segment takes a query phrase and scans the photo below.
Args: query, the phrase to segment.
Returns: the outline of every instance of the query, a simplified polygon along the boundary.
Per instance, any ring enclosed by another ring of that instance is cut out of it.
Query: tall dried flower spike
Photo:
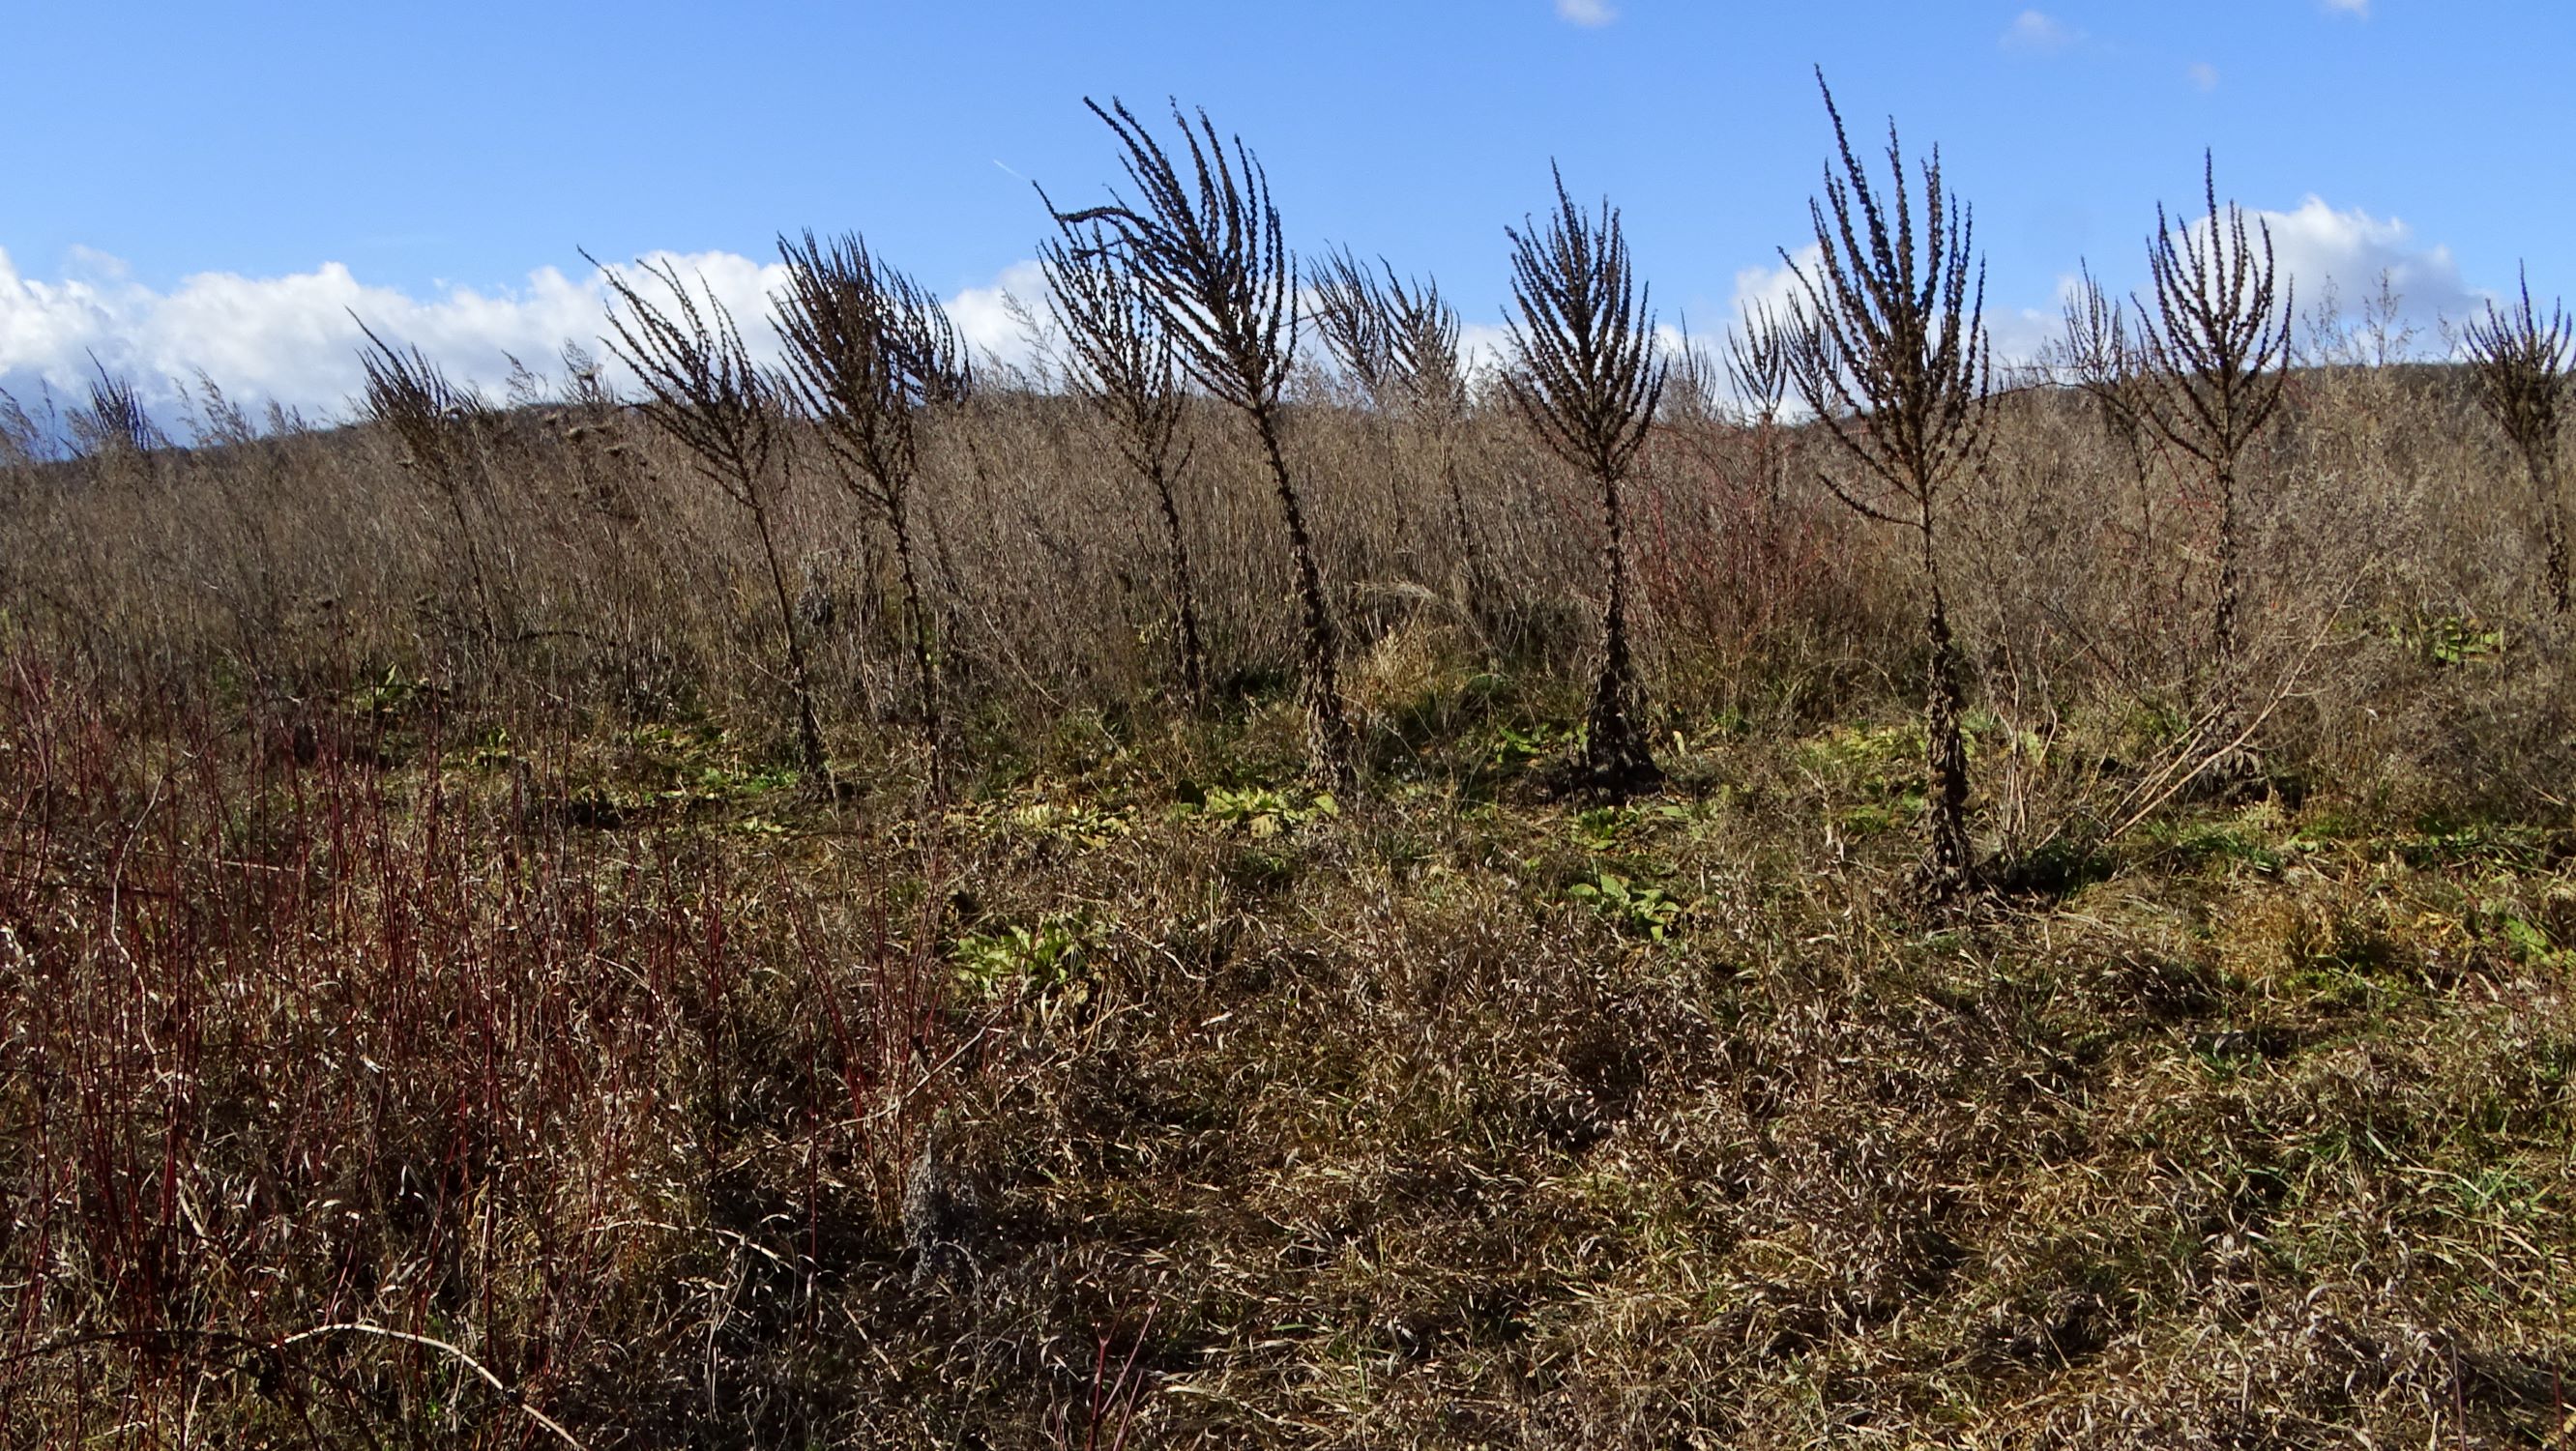
[[[1472,617],[1488,590],[1484,562],[1469,512],[1458,458],[1460,437],[1470,409],[1468,378],[1460,347],[1463,323],[1433,278],[1400,278],[1381,260],[1383,302],[1389,330],[1388,359],[1393,406],[1427,436],[1450,513],[1452,531],[1460,552],[1462,603]]]
[[[1853,511],[1911,532],[1925,597],[1926,847],[1917,882],[1924,898],[1938,904],[1975,888],[1981,876],[1967,828],[1967,757],[1961,720],[1965,671],[1948,616],[1937,529],[1955,486],[1982,463],[1992,415],[1989,345],[1982,321],[1983,267],[1974,257],[1970,210],[1943,185],[1937,148],[1920,169],[1923,209],[1919,232],[1899,142],[1891,120],[1886,155],[1893,191],[1882,199],[1852,150],[1842,119],[1819,70],[1818,81],[1836,137],[1839,168],[1827,167],[1823,198],[1809,203],[1819,258],[1810,265],[1783,253],[1800,289],[1779,332],[1791,383],[1858,477],[1850,482],[1820,473],[1821,481]]]
[[[1579,769],[1586,789],[1613,802],[1655,789],[1662,779],[1639,721],[1643,706],[1634,672],[1629,634],[1626,541],[1622,486],[1652,425],[1667,373],[1655,345],[1647,290],[1635,277],[1617,211],[1605,202],[1595,217],[1572,201],[1559,173],[1554,176],[1557,206],[1546,224],[1505,230],[1513,245],[1510,281],[1516,314],[1508,326],[1516,365],[1506,377],[1507,394],[1528,426],[1567,464],[1584,472],[1598,491],[1605,533],[1603,642]]]
[[[2241,564],[2241,461],[2245,449],[2273,416],[2282,397],[2290,354],[2291,292],[2277,272],[2268,225],[2258,223],[2250,233],[2241,207],[2216,202],[2213,160],[2204,153],[2204,188],[2208,220],[2199,235],[2172,222],[2159,204],[2157,232],[2149,243],[2152,304],[2132,299],[2139,318],[2137,345],[2148,377],[2144,418],[2160,436],[2201,464],[2218,505],[2218,584],[2212,619],[2212,652],[2222,701],[2231,701],[2239,688]]]
[[[789,280],[776,302],[778,329],[787,349],[789,387],[821,427],[846,488],[877,509],[893,534],[933,784],[943,780],[942,704],[932,629],[917,566],[913,498],[926,416],[934,409],[963,402],[973,393],[974,375],[952,321],[936,297],[902,272],[871,255],[863,239],[851,232],[825,243],[808,231],[799,240],[778,239]]]
[[[776,485],[771,466],[780,409],[772,382],[752,361],[732,315],[702,280],[694,293],[670,262],[645,263],[642,270],[669,294],[668,305],[656,304],[623,274],[583,254],[603,276],[612,298],[608,350],[639,376],[645,390],[636,408],[687,451],[698,474],[750,514],[768,567],[796,706],[800,767],[811,782],[828,786],[829,772],[813,701],[811,680],[772,520]]]
[[[1295,361],[1300,320],[1297,269],[1287,249],[1263,168],[1238,136],[1229,147],[1202,110],[1194,126],[1175,101],[1171,111],[1188,161],[1188,175],[1124,104],[1113,99],[1109,107],[1085,100],[1122,146],[1122,165],[1138,199],[1055,215],[1060,225],[1101,225],[1116,238],[1118,255],[1141,282],[1190,379],[1244,415],[1261,446],[1285,524],[1301,607],[1301,676],[1315,763],[1332,785],[1347,792],[1357,784],[1355,746],[1339,685],[1339,634],[1328,600],[1302,497],[1284,454],[1282,393]]]
[[[1314,269],[1310,285],[1314,326],[1336,363],[1360,388],[1371,404],[1383,408],[1392,400],[1387,396],[1396,374],[1396,346],[1392,305],[1375,271],[1360,263],[1346,246],[1326,252]]]
[[[1081,226],[1060,224],[1059,236],[1041,243],[1039,257],[1052,314],[1071,351],[1067,382],[1112,428],[1122,460],[1155,494],[1173,567],[1178,661],[1184,695],[1194,708],[1205,703],[1206,681],[1191,562],[1174,487],[1188,456],[1173,457],[1185,403],[1171,338],[1142,282],[1117,258],[1113,236],[1097,223]]]
[[[2558,449],[2571,352],[2571,322],[2556,301],[2544,314],[2534,306],[2525,274],[2521,280],[2518,302],[2501,310],[2490,301],[2483,318],[2469,322],[2462,341],[2483,408],[2503,430],[2519,454],[2539,507],[2544,549],[2545,584],[2555,613],[2570,611],[2569,552],[2559,493]]]

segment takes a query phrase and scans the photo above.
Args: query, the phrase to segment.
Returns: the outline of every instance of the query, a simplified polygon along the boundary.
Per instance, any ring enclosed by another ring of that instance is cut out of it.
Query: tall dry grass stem
[[[91,358],[93,373],[86,386],[88,402],[71,420],[75,441],[88,453],[142,456],[167,442],[153,422],[133,381],[125,375],[112,372],[92,353]]]
[[[455,385],[419,348],[397,349],[361,321],[360,328],[369,345],[359,353],[364,376],[361,417],[392,434],[406,452],[405,464],[432,487],[447,506],[479,613],[479,622],[486,644],[498,642],[500,631],[468,501],[482,479],[484,442],[494,421],[492,408],[470,388]]]
[[[2076,284],[2062,306],[2063,335],[2053,346],[2051,361],[2061,382],[2078,389],[2093,405],[2103,434],[2142,476],[2146,469],[2144,376],[2138,341],[2131,333],[2126,303],[2111,296],[2090,273],[2089,264],[2080,264]]]

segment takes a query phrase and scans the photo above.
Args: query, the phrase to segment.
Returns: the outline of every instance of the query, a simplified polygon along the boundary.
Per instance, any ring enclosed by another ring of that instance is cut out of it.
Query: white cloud
[[[606,292],[600,272],[538,268],[517,288],[491,291],[452,286],[428,297],[361,281],[342,263],[326,263],[309,272],[263,279],[218,272],[189,276],[165,291],[140,283],[112,256],[77,250],[57,280],[26,278],[0,250],[0,386],[29,401],[40,386],[78,398],[91,374],[91,354],[112,371],[128,375],[156,408],[176,403],[179,383],[201,369],[237,399],[329,411],[340,407],[361,389],[359,317],[390,343],[418,347],[459,378],[495,388],[508,374],[510,356],[544,371],[567,340],[596,352],[606,327]],[[674,266],[685,280],[702,281],[739,321],[756,358],[775,362],[778,343],[766,320],[769,296],[785,279],[782,265],[727,252],[654,254],[645,261]],[[1033,261],[1008,267],[989,287],[965,289],[947,304],[968,346],[1020,362],[1028,351],[1003,299],[1011,293],[1036,303],[1042,284]]]
[[[2204,92],[2214,91],[2219,83],[2219,73],[2214,66],[2206,62],[2195,62],[2187,68],[2186,75],[2195,87]]]
[[[2370,17],[2372,0],[2320,0],[2324,8],[2331,12],[2351,15],[2365,20]]]
[[[1774,316],[1783,315],[1791,304],[1804,298],[1804,290],[1797,278],[1797,270],[1803,270],[1812,279],[1822,260],[1822,248],[1811,242],[1792,253],[1790,259],[1777,266],[1757,265],[1737,270],[1731,306],[1734,320],[1743,318],[1757,305],[1767,307]]]
[[[2063,314],[2058,304],[2046,309],[2001,307],[1990,294],[1983,318],[1986,329],[1992,364],[1999,384],[2005,381],[2004,374],[2036,366],[2063,331]]]
[[[1605,0],[1555,0],[1555,11],[1561,19],[1580,26],[1596,28],[1610,24],[1617,18],[1618,11]]]
[[[2358,206],[2337,211],[2320,196],[2309,196],[2289,211],[2246,208],[2246,235],[2260,246],[2257,226],[2272,236],[2272,257],[2287,285],[2303,331],[2324,311],[2351,321],[2386,287],[2396,298],[2396,320],[2418,331],[2421,345],[2433,344],[2443,322],[2456,322],[2486,306],[2487,294],[2460,277],[2460,261],[2440,242],[2426,242],[2396,216],[2372,216]],[[2210,234],[2209,216],[2193,216],[2185,230],[2189,247],[2206,247]]]
[[[1512,355],[1510,330],[1505,324],[1467,322],[1462,325],[1459,348],[1461,360],[1471,376],[1492,376],[1508,366]]]
[[[965,289],[944,304],[965,345],[980,358],[988,353],[1012,365],[1024,364],[1031,358],[1031,342],[1013,305],[1033,317],[1044,318],[1046,293],[1043,268],[1033,259],[1011,264],[987,287]]]
[[[2331,300],[2347,314],[2378,293],[2383,279],[2399,301],[2401,317],[2430,334],[2443,319],[2459,320],[2482,308],[2489,294],[2468,286],[2448,246],[2423,243],[2403,219],[2377,218],[2358,208],[2338,210],[2311,194],[2294,210],[2253,212],[2270,231],[2276,262],[2294,286],[2297,305],[2303,313]],[[2206,235],[2206,217],[2194,224],[2195,237]]]
[[[2069,48],[2084,38],[2081,33],[2037,9],[2024,9],[2004,32],[1999,42],[2005,49],[2032,54],[2054,54]]]

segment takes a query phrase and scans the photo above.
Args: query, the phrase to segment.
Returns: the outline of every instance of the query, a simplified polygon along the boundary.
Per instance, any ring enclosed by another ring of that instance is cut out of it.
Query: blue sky
[[[1475,324],[1501,321],[1505,225],[1544,203],[1551,158],[1579,194],[1612,196],[1663,314],[1711,330],[1800,242],[1830,138],[1810,72],[1821,61],[1855,129],[1874,134],[1893,113],[1913,149],[1940,143],[1952,182],[1975,206],[1999,335],[2031,338],[2081,256],[2121,288],[2137,283],[2156,202],[2195,202],[2202,147],[2215,147],[2222,191],[2279,217],[2284,255],[2307,284],[2397,269],[2420,318],[2473,305],[2528,260],[2538,289],[2576,291],[2561,139],[2576,131],[2576,102],[2555,77],[2576,52],[2576,7],[2525,0],[2320,0],[1752,5],[1715,0],[1489,0],[1467,3],[772,4],[580,6],[40,5],[20,0],[1,62],[0,387],[73,377],[90,351],[152,379],[201,364],[234,390],[329,406],[345,395],[352,304],[482,376],[561,331],[591,335],[595,286],[576,248],[610,259],[674,251],[753,298],[780,229],[852,229],[959,305],[972,330],[1002,346],[996,289],[1021,286],[1044,219],[1024,177],[1068,199],[1096,196],[1115,158],[1083,95],[1202,104],[1264,157],[1295,246],[1346,242],[1440,277]]]

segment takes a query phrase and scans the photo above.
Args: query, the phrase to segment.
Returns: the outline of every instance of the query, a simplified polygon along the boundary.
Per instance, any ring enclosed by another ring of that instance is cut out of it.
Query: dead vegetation
[[[2540,513],[2545,560],[2544,583],[2554,611],[2564,616],[2570,609],[2568,549],[2559,491],[2560,414],[2567,382],[2571,328],[2562,310],[2554,305],[2544,314],[2534,307],[2525,278],[2517,304],[2499,312],[2491,303],[2482,319],[2469,320],[2462,337],[2481,404],[2507,436],[2520,456]]]
[[[1967,828],[1968,760],[1964,736],[1965,668],[1954,636],[1944,578],[1941,526],[1960,489],[1981,466],[1994,409],[1989,342],[1983,323],[1984,266],[1974,252],[1969,210],[1942,185],[1938,151],[1923,165],[1920,232],[1897,134],[1891,121],[1886,152],[1890,187],[1883,201],[1854,153],[1828,90],[1823,98],[1836,136],[1839,169],[1826,169],[1824,197],[1809,204],[1818,257],[1812,266],[1789,261],[1800,287],[1775,343],[1786,375],[1856,478],[1846,483],[1831,469],[1816,475],[1837,499],[1867,519],[1904,528],[1920,576],[1925,622],[1925,851],[1918,882],[1927,900],[1951,902],[1974,890],[1982,875]]]
[[[1506,395],[1529,427],[1566,464],[1583,472],[1599,494],[1603,543],[1602,643],[1578,770],[1584,789],[1615,803],[1652,791],[1662,780],[1639,718],[1644,712],[1632,659],[1629,623],[1628,527],[1622,486],[1648,436],[1666,380],[1646,291],[1635,276],[1616,211],[1605,202],[1597,219],[1573,203],[1557,176],[1555,209],[1544,229],[1525,219],[1526,231],[1512,230],[1513,366],[1504,376]]]
[[[2238,642],[2251,773],[2202,791],[2223,519],[2203,460],[2147,420],[2159,367],[2116,305],[2077,299],[2066,386],[1989,390],[1966,220],[1932,166],[1876,186],[1846,144],[1811,219],[1828,247],[1799,311],[1666,386],[1607,210],[1531,228],[1533,370],[1506,389],[1466,378],[1438,291],[1345,257],[1355,381],[1293,351],[1293,273],[1252,157],[1198,120],[1180,165],[1115,109],[1137,208],[1067,215],[1047,260],[1073,386],[1036,392],[907,336],[900,279],[849,240],[801,243],[802,406],[687,278],[622,273],[611,339],[646,391],[621,405],[580,355],[503,406],[467,402],[426,357],[379,343],[369,419],[333,430],[215,410],[201,446],[62,450],[12,405],[0,426],[0,1445],[1481,1446],[2561,1446],[2570,1438],[2576,922],[2576,661],[2547,590],[2553,432],[2495,404],[2494,357],[2548,359],[2555,314],[2499,310],[2470,370],[2357,355],[2315,335],[2236,459]],[[1634,729],[1663,786],[1622,803],[1560,790],[1599,726],[1604,616],[1626,618]],[[1984,887],[1922,911],[1927,815],[1935,866]]]
[[[1087,102],[1119,142],[1125,171],[1140,200],[1055,215],[1060,225],[1100,224],[1117,234],[1118,262],[1143,285],[1192,380],[1248,421],[1268,469],[1286,530],[1300,608],[1300,676],[1312,727],[1316,765],[1333,784],[1347,792],[1357,781],[1353,742],[1339,682],[1340,630],[1329,601],[1298,483],[1284,452],[1285,391],[1296,362],[1301,318],[1297,273],[1263,169],[1238,137],[1230,150],[1203,111],[1194,128],[1175,103],[1173,120],[1191,163],[1186,180],[1165,150],[1121,102],[1107,108]]]

